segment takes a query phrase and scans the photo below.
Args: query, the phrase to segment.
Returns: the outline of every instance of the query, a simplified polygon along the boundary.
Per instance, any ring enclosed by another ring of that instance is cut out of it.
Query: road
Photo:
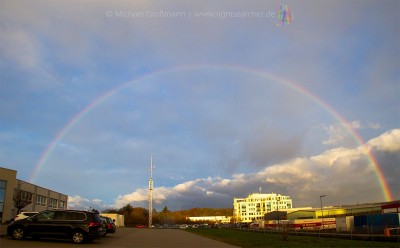
[[[14,240],[8,237],[0,237],[0,248],[32,248],[36,247],[45,248],[51,248],[55,247],[60,248],[64,247],[73,248],[77,247],[81,248],[86,247],[99,248],[110,247],[114,248],[137,247],[145,247],[176,248],[180,247],[191,248],[203,248],[207,247],[218,248],[231,248],[236,247],[231,245],[203,237],[178,229],[151,229],[123,228],[119,228],[115,234],[110,234],[103,238],[94,241],[90,243],[77,245],[68,240],[50,240],[46,239],[34,240],[29,238],[22,240]]]

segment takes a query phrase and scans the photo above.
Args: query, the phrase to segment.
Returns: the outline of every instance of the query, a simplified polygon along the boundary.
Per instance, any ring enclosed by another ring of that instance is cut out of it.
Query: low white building
[[[198,217],[188,217],[187,219],[191,220],[189,221],[200,222],[207,222],[224,223],[230,223],[231,220],[231,216],[200,216]]]
[[[112,219],[117,227],[122,227],[126,226],[124,224],[124,215],[122,215],[115,213],[101,213],[100,216],[108,217]]]
[[[286,209],[290,209],[293,207],[292,200],[290,196],[285,196],[278,194],[272,192],[268,194],[257,193],[249,194],[247,198],[234,198],[233,207],[234,205],[233,216],[235,222],[251,222],[255,221],[264,220],[264,215],[269,212],[282,210]]]

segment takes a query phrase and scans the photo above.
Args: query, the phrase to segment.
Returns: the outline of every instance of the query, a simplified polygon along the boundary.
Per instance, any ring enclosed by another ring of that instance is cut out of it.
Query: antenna
[[[153,187],[152,172],[153,168],[155,168],[152,161],[152,157],[151,155],[150,168],[147,169],[150,171],[149,186],[149,216],[149,220],[148,224],[150,229],[152,225],[152,215],[153,209],[152,205],[153,195]]]
[[[259,187],[259,192],[261,195],[262,188],[263,187]]]

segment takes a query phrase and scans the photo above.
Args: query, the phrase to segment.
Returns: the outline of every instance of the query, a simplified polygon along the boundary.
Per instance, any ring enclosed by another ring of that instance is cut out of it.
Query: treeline
[[[229,208],[221,208],[217,209],[207,208],[194,208],[187,210],[171,211],[165,206],[161,212],[159,212],[154,209],[152,215],[153,216],[152,221],[153,224],[158,224],[162,225],[166,224],[170,225],[187,223],[186,224],[197,222],[191,222],[187,217],[214,216],[232,216],[233,209]],[[106,209],[103,213],[116,213],[124,215],[125,222],[125,226],[134,226],[140,224],[147,225],[148,223],[149,213],[147,209],[140,207],[134,207],[129,204],[119,209]],[[210,224],[212,222],[204,222]]]

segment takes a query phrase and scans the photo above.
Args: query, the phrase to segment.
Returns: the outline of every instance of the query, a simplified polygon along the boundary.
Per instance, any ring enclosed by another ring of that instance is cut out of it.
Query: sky
[[[130,204],[135,207],[148,207],[149,160],[153,160],[153,207],[159,211],[166,205],[171,211],[198,207],[233,208],[233,198],[243,198],[262,189],[262,193],[276,193],[292,197],[294,207],[319,206],[320,195],[324,195],[324,205],[341,205],[400,199],[400,1],[377,1],[234,1],[98,1],[84,0],[62,1],[35,1],[3,0],[0,6],[0,166],[18,171],[17,178],[69,195],[68,208],[118,208]]]

